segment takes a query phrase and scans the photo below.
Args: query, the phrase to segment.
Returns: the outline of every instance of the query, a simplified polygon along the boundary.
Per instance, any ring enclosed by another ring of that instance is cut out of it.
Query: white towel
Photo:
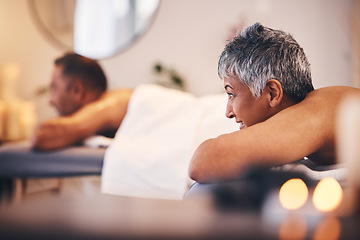
[[[141,85],[135,89],[128,107],[127,113],[113,141],[105,153],[102,175],[101,189],[103,193],[126,196],[167,199],[181,199],[189,186],[188,165],[194,151],[199,144],[206,139],[237,130],[239,125],[224,116],[226,103],[226,94],[221,94],[197,98],[188,93],[153,85]]]

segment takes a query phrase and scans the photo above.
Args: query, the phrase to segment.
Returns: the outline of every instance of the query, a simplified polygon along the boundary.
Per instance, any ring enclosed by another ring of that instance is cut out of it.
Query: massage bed
[[[85,146],[74,146],[54,151],[45,152],[33,151],[30,147],[30,142],[26,141],[19,142],[9,143],[1,145],[0,150],[0,178],[25,178],[58,177],[80,176],[89,175],[101,175],[103,160],[106,148],[92,148]]]
[[[26,191],[27,179],[32,178],[54,178],[58,179],[58,185],[52,190],[56,191],[60,191],[62,177],[69,177],[95,175],[101,175],[104,155],[106,148],[95,148],[85,145],[73,146],[58,150],[45,152],[31,150],[29,141],[21,141],[19,142],[12,142],[6,143],[0,146],[0,201],[1,204],[1,199],[16,202],[21,201]]]

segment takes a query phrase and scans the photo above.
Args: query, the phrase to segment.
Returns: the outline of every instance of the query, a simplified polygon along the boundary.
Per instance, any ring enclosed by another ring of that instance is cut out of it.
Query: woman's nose
[[[227,118],[234,118],[235,116],[234,112],[233,111],[232,105],[228,104],[227,105],[225,114]]]

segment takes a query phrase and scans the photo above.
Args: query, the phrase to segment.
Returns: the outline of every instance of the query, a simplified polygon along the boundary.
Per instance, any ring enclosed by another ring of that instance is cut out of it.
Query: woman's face
[[[226,110],[226,117],[230,118],[234,118],[236,122],[240,124],[240,129],[254,125],[254,124],[262,122],[271,117],[270,111],[270,107],[266,98],[263,93],[259,99],[253,95],[248,87],[239,80],[234,78],[224,78],[224,86],[225,90],[228,95],[228,100]]]

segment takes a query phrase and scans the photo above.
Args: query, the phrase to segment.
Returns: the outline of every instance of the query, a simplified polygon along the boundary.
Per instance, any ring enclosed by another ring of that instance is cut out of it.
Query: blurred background
[[[314,84],[316,88],[333,85],[358,85],[359,31],[356,27],[360,13],[358,0],[305,0],[301,1],[287,0],[162,0],[154,16],[146,32],[125,49],[114,55],[100,60],[108,78],[110,89],[125,87],[135,87],[140,84],[155,82],[154,66],[158,63],[175,70],[186,82],[187,90],[197,96],[222,92],[223,86],[217,75],[217,62],[222,49],[235,30],[258,21],[267,26],[290,32],[305,50],[311,64]],[[54,59],[69,50],[51,42],[41,30],[35,20],[28,0],[0,0],[0,66],[15,62],[20,67],[16,88],[18,96],[23,99],[35,101],[38,122],[55,116],[55,112],[48,104],[47,96],[35,97],[37,90],[49,84]],[[59,14],[66,17],[66,13],[61,14],[62,8],[58,8]]]
[[[360,87],[360,0],[171,0],[160,0],[150,15],[144,31],[133,40],[129,39],[125,40],[125,47],[115,53],[101,56],[99,61],[107,76],[110,89],[125,88],[133,88],[144,83],[159,82],[159,68],[168,69],[175,74],[173,79],[183,80],[187,91],[197,96],[224,92],[222,82],[217,75],[217,66],[218,58],[228,40],[240,29],[258,22],[266,26],[291,33],[304,49],[311,64],[314,88],[337,85]],[[5,140],[17,140],[23,137],[19,135],[18,126],[12,124],[22,108],[24,118],[20,118],[20,123],[24,125],[26,139],[30,136],[35,124],[56,116],[55,110],[50,107],[45,89],[50,82],[54,59],[73,49],[75,41],[68,46],[59,44],[46,33],[39,20],[40,3],[56,3],[41,16],[54,20],[49,26],[65,26],[63,34],[67,39],[73,39],[76,34],[71,31],[77,28],[85,30],[74,23],[74,0],[0,0],[0,116],[4,111],[4,105],[8,108],[7,120],[8,135]],[[164,229],[163,222],[168,221],[167,215],[160,215],[160,221],[153,221],[153,215],[158,216],[158,203],[162,207],[163,203],[154,202],[156,206],[140,203],[134,205],[131,199],[125,199],[116,204],[110,199],[103,199],[95,209],[93,203],[80,208],[70,203],[69,212],[65,212],[50,205],[39,216],[45,227],[49,216],[64,216],[63,221],[66,226],[75,215],[76,224],[90,233],[94,231],[107,231],[106,224],[113,223],[111,228],[118,229],[117,222],[105,217],[111,214],[122,205],[133,207],[128,211],[149,209],[134,217],[129,233],[138,232],[139,221],[149,229],[155,228]],[[278,236],[278,227],[281,235],[282,228],[292,237],[297,236],[293,229],[301,229],[299,239],[308,231],[317,232],[316,226],[320,226],[323,215],[316,213],[308,197],[315,194],[314,186],[305,189],[304,208],[295,215],[288,213],[287,201],[279,203],[277,196],[275,205],[266,202],[262,218],[278,226],[270,229]],[[70,195],[82,197],[98,193],[100,188],[100,175],[83,178],[68,178],[61,182],[56,179],[48,179],[40,185],[34,181],[29,192],[36,192],[56,186],[55,192],[64,187]],[[341,229],[351,240],[355,232],[358,236],[359,213],[355,221],[350,220],[341,226],[336,219],[331,218],[329,226],[324,228],[327,237],[313,239],[337,239]],[[193,223],[209,223],[203,219],[211,219],[205,214],[193,214],[193,208],[186,211],[171,204],[170,209],[179,210],[179,214],[183,214],[184,218],[179,218],[170,211],[164,211],[182,222],[168,222],[175,229],[182,225],[197,228]],[[244,217],[241,221],[232,221],[236,225],[232,225],[213,215],[226,227],[219,224],[221,230],[235,229],[246,232],[246,222],[251,226],[249,234],[258,234],[258,219]],[[96,32],[78,46],[78,51],[89,41],[103,34],[109,24],[99,24],[90,17],[84,20],[92,26],[98,25],[100,33]],[[355,117],[344,114],[343,126],[349,126],[346,133],[359,133],[351,127],[359,124],[360,113]],[[107,0],[77,0],[76,4],[88,6],[101,2],[103,6]],[[357,151],[358,137],[354,135],[346,146]],[[30,212],[24,221],[32,221],[38,212],[37,208],[32,208],[36,213]],[[311,222],[309,229],[300,228],[308,215],[313,217],[305,220]],[[284,220],[285,228],[279,222],[288,216],[295,217],[296,222]],[[353,109],[358,109],[359,101],[355,101],[347,114],[353,113]],[[272,217],[275,211],[283,217],[277,222]],[[127,212],[116,217],[127,223]],[[355,169],[351,176],[357,176],[358,163],[349,169]],[[96,7],[94,16],[100,15],[101,9]],[[328,230],[338,227],[337,235]],[[324,195],[327,201],[337,197]],[[79,197],[78,205],[87,204]],[[48,209],[56,210],[53,215],[48,213]],[[98,216],[103,216],[104,220],[96,221]],[[354,120],[350,125],[344,120]],[[90,208],[98,211],[93,212],[87,213]],[[111,8],[121,12],[121,8]],[[0,118],[0,130],[3,125]],[[353,156],[360,156],[356,151]],[[127,228],[126,223],[121,230]],[[334,186],[339,189],[336,181]],[[186,232],[180,228],[179,232]]]

